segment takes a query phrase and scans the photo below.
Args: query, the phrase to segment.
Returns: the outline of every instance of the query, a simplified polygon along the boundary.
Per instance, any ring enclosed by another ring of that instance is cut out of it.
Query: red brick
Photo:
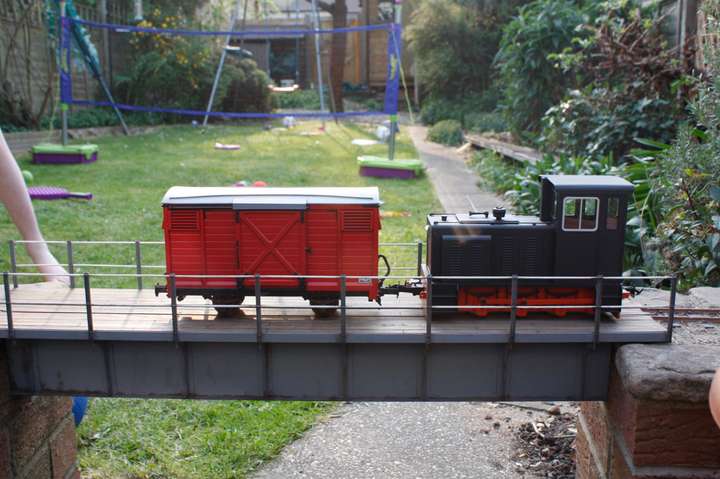
[[[51,479],[51,465],[50,456],[48,448],[43,448],[38,454],[34,461],[30,465],[26,465],[19,473],[18,479]]]
[[[597,462],[606,468],[609,461],[609,446],[611,443],[611,437],[609,433],[609,429],[607,411],[605,405],[601,402],[581,402],[580,413],[584,421],[588,428],[587,432],[597,454]]]
[[[0,478],[7,478],[11,477],[11,466],[10,443],[9,432],[7,428],[3,426],[0,426]]]
[[[78,469],[76,468],[74,468],[72,472],[69,472],[65,479],[82,479],[81,475]]]
[[[631,453],[636,466],[674,466],[697,467],[720,467],[720,430],[714,422],[707,405],[670,402],[638,401],[634,449]]]
[[[616,440],[612,446],[612,459],[609,465],[610,469],[610,472],[607,476],[613,479],[629,479],[634,478],[622,452]]]
[[[75,468],[76,456],[76,436],[74,423],[72,417],[68,417],[61,425],[51,441],[50,446],[52,465],[53,479],[64,479],[70,470]]]
[[[577,424],[577,434],[575,442],[575,447],[576,475],[576,479],[598,479],[602,477],[599,472],[596,465],[595,460],[592,455],[589,443],[591,441],[580,423]]]
[[[609,383],[608,400],[606,404],[607,410],[608,418],[615,431],[619,431],[624,439],[626,446],[630,451],[634,451],[635,440],[637,409],[637,404],[635,398],[623,387],[622,382],[615,368],[613,368]]]
[[[0,348],[4,350],[0,354],[0,408],[10,399],[10,389],[8,371],[8,364],[6,358],[6,354],[4,348]],[[4,416],[0,410],[0,417]]]
[[[35,453],[42,445],[47,443],[49,437],[56,427],[71,411],[71,402],[69,398],[63,397],[31,397],[11,401],[18,411],[11,423],[10,432],[12,439],[12,459],[17,470],[22,469],[31,459]]]

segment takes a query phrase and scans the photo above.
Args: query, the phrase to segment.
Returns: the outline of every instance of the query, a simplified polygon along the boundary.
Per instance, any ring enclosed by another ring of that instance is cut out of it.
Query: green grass
[[[263,462],[275,456],[285,444],[297,438],[323,414],[331,408],[330,403],[305,402],[151,400],[125,399],[99,399],[93,401],[87,417],[79,429],[79,459],[83,478],[230,478],[243,477]]]
[[[427,178],[403,181],[359,177],[355,158],[362,152],[350,143],[353,138],[371,137],[370,130],[354,124],[340,125],[328,122],[326,134],[316,136],[318,123],[303,123],[291,131],[264,131],[260,126],[214,127],[206,131],[189,127],[169,127],[144,136],[100,138],[92,141],[100,146],[100,160],[95,164],[60,166],[30,164],[28,157],[20,158],[21,167],[33,173],[36,185],[58,185],[73,191],[91,191],[96,197],[91,201],[35,202],[36,212],[46,240],[162,240],[160,200],[169,186],[177,185],[228,186],[240,180],[262,180],[273,186],[379,186],[384,210],[410,212],[410,216],[384,217],[381,242],[410,242],[424,237],[424,215],[439,206]],[[79,458],[84,477],[175,478],[206,478],[243,477],[260,463],[273,457],[283,446],[300,435],[332,406],[326,403],[290,402],[93,399],[87,419],[79,429],[80,445]],[[135,259],[132,247],[76,245],[75,263],[131,264]],[[415,250],[387,250],[393,264],[413,265],[415,260]],[[0,210],[0,239],[18,239],[18,235],[4,210]],[[143,264],[163,264],[162,247],[145,246]],[[411,158],[417,155],[406,136],[399,137],[398,158]],[[134,279],[94,279],[93,286],[134,286]],[[214,150],[215,141],[243,145],[238,151]],[[384,145],[361,150],[367,154],[387,154]],[[0,254],[0,268],[8,270],[7,254]],[[65,247],[57,247],[54,251],[63,263]],[[29,262],[23,251],[18,260]]]

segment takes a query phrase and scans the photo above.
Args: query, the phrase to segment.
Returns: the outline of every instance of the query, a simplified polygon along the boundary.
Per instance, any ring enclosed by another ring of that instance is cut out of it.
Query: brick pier
[[[76,440],[72,409],[71,398],[58,396],[10,397],[7,366],[4,344],[0,342],[0,479],[74,479],[80,477],[76,464]]]
[[[611,376],[608,402],[583,402],[578,419],[576,448],[577,477],[581,479],[616,479],[637,478],[654,479],[685,478],[701,479],[720,478],[720,430],[713,420],[708,407],[707,396],[715,368],[720,367],[720,346],[626,345],[618,350],[614,369]]]

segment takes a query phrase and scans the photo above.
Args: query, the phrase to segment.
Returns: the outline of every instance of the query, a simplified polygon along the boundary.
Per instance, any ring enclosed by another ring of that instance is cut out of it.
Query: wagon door
[[[305,275],[305,234],[303,221],[304,211],[255,210],[257,211],[239,211],[237,235],[238,239],[240,274],[287,275]],[[300,286],[300,280],[291,278],[269,278],[260,280],[263,287],[282,288],[293,288]],[[249,287],[254,285],[254,280],[246,280],[242,283]]]
[[[338,214],[336,209],[316,209],[310,208],[307,213],[306,219],[307,229],[307,274],[311,276],[339,276],[339,245]],[[329,278],[308,278],[307,283],[307,290],[315,292],[339,292],[339,280]]]

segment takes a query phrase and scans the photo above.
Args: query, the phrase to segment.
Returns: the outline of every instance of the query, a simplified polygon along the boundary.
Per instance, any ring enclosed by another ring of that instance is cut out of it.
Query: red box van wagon
[[[311,305],[331,306],[339,304],[340,280],[336,278],[295,278],[291,276],[358,276],[346,280],[346,295],[367,296],[370,301],[379,299],[378,269],[378,236],[380,228],[379,193],[376,187],[341,188],[319,187],[295,188],[241,187],[171,187],[162,200],[167,274],[176,274],[176,293],[179,300],[192,294],[211,299],[215,305],[239,305],[246,295],[254,295],[255,278],[182,277],[187,275],[208,276],[237,275],[279,275],[291,277],[260,279],[263,296],[300,296],[309,300]],[[332,308],[316,308],[317,315],[333,312]],[[219,313],[229,312],[234,308],[218,308]],[[157,291],[167,291],[167,287],[158,287]]]

